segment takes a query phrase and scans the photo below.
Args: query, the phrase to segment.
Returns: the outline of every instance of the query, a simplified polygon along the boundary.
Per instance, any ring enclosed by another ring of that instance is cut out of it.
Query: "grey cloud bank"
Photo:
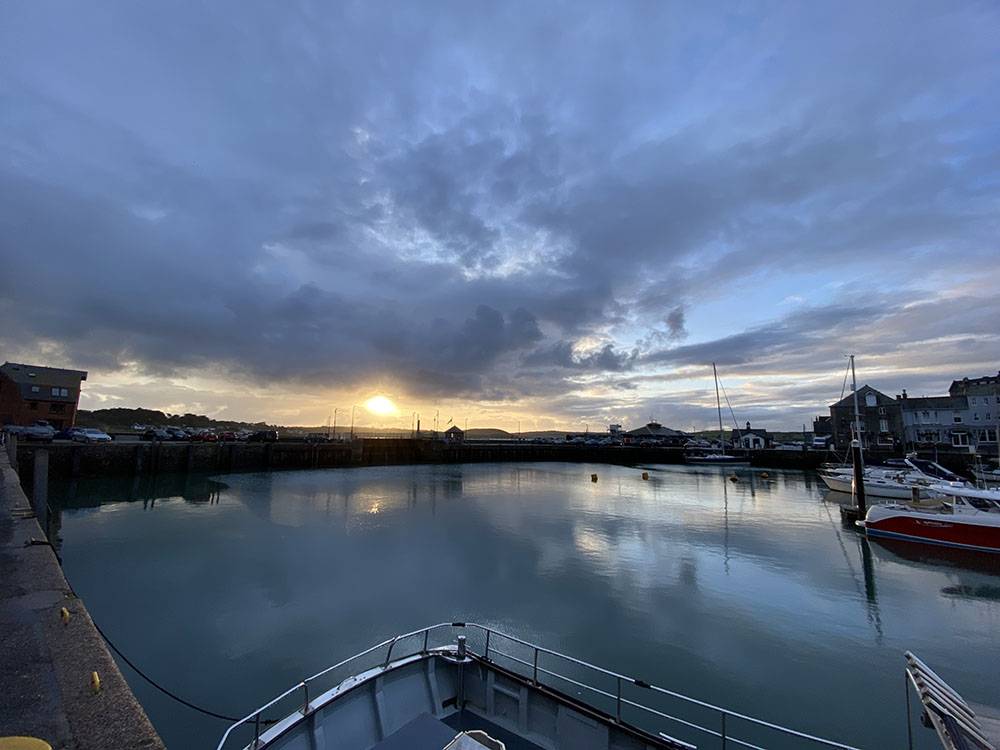
[[[372,381],[393,382],[411,398],[539,405],[567,418],[697,416],[701,400],[674,383],[718,361],[737,377],[781,382],[747,394],[748,417],[779,415],[754,397],[793,395],[791,424],[834,398],[845,351],[855,351],[892,380],[880,385],[939,393],[952,378],[995,371],[999,357],[1000,102],[999,10],[993,4],[843,3],[733,5],[517,3],[488,8],[458,3],[177,3],[153,5],[7,2],[0,39],[0,306],[5,318],[0,343],[9,356],[97,370],[174,377],[210,370],[244,380],[350,389]]]

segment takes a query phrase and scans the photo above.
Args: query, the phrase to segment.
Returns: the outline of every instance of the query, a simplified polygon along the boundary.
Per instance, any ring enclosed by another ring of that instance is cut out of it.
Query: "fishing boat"
[[[250,750],[484,750],[695,750],[696,744],[672,735],[683,733],[691,739],[704,735],[716,746],[807,748],[856,748],[731,711],[574,658],[475,623],[455,622],[435,625],[384,641],[297,684],[228,728],[216,750],[239,746]],[[284,718],[272,720],[284,705],[289,712]]]
[[[966,549],[1000,553],[1000,492],[961,486],[934,484],[927,489],[941,499],[941,505],[935,508],[917,507],[911,504],[895,503],[875,505],[869,507],[865,519],[856,521],[870,535],[924,542]]]
[[[727,455],[725,448],[725,438],[722,424],[720,395],[716,366],[713,362],[713,376],[714,376],[718,415],[721,453],[699,454],[685,455],[685,463],[706,464],[719,464],[723,465],[738,464],[749,464],[750,460],[748,456]]]

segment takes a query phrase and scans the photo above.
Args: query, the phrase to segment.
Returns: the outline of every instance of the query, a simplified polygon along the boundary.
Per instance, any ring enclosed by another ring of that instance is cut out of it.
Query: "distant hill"
[[[263,422],[249,423],[238,421],[215,420],[206,416],[189,413],[181,415],[167,414],[161,411],[139,408],[112,408],[89,411],[80,409],[77,413],[76,425],[82,427],[96,427],[106,431],[121,432],[132,431],[133,425],[172,426],[194,428],[210,428],[220,430],[255,430],[276,428]]]

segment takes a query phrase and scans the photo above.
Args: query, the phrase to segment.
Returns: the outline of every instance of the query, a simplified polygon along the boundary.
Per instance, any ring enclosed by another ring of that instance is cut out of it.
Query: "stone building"
[[[893,398],[865,384],[857,390],[858,409],[860,417],[860,438],[862,447],[867,449],[894,450],[903,446],[904,434],[901,401]],[[855,418],[854,407],[854,394],[849,394],[842,400],[830,406],[831,422],[835,445],[838,450],[848,450],[853,434]]]

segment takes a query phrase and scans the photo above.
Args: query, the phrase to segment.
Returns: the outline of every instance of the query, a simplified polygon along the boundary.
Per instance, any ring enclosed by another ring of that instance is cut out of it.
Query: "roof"
[[[736,428],[732,431],[738,434],[742,437],[753,435],[760,437],[769,437],[769,433],[766,429],[754,428],[746,429],[740,428]]]
[[[857,389],[857,394],[860,398],[870,392],[875,394],[880,405],[892,402],[894,404],[896,400],[866,384]],[[853,393],[849,393],[844,398],[831,405],[830,408],[848,407],[853,408]],[[864,403],[859,403],[859,407],[864,407]]]
[[[30,365],[18,363],[5,362],[0,369],[12,381],[19,384],[42,385],[79,388],[81,381],[87,378],[87,371],[73,370]]]
[[[971,395],[978,395],[983,392],[995,392],[1000,385],[1000,372],[995,376],[987,376],[973,379],[967,378],[960,380],[953,381],[949,389],[949,394],[954,395],[963,395],[968,394],[971,390],[976,392]]]
[[[682,431],[675,430],[670,428],[664,427],[660,424],[655,422],[650,422],[643,426],[627,432],[629,436],[658,436],[663,437],[668,436],[685,435]]]
[[[464,431],[462,430],[456,425],[451,427],[445,431],[445,435],[453,434],[464,435]]]
[[[963,410],[968,408],[968,400],[966,396],[939,396],[935,397],[908,397],[899,401],[904,410],[909,411],[932,409],[944,409]]]
[[[6,362],[0,366],[0,371],[17,386],[21,396],[24,400],[41,401],[55,401],[67,403],[75,403],[79,394],[80,383],[88,377],[86,371],[64,369],[30,365],[19,363]],[[67,396],[61,396],[52,394],[51,388],[67,389]],[[38,387],[37,393],[32,391],[32,387]]]

